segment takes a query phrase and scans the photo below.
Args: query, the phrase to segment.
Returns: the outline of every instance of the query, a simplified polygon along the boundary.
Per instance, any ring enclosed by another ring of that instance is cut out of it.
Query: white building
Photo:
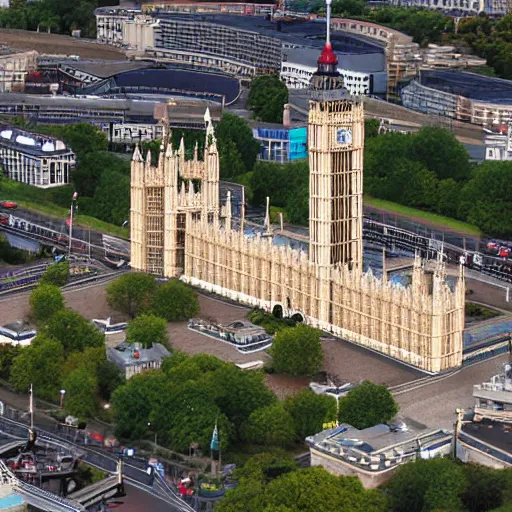
[[[486,133],[484,137],[485,151],[485,160],[512,160],[512,125],[508,124],[508,128],[506,125],[500,125],[496,131],[486,130]]]
[[[68,184],[70,173],[75,164],[75,155],[71,149],[66,146],[64,142],[48,136],[30,133],[14,127],[6,126],[0,128],[0,160],[5,176],[10,179],[43,188],[49,188]]]
[[[390,4],[398,5],[402,7],[411,7],[426,8],[436,10],[449,11],[456,12],[460,15],[473,16],[482,13],[495,16],[508,14],[509,10],[509,4],[507,0],[391,0]]]

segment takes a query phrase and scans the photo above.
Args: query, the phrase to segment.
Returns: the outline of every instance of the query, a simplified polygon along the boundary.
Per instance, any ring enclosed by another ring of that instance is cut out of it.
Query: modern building
[[[30,133],[11,126],[0,126],[0,160],[5,176],[12,180],[43,188],[48,188],[69,184],[70,173],[75,164],[75,153],[63,142],[50,136]]]
[[[119,34],[105,33],[105,16],[114,16],[113,12],[104,13],[100,8],[97,12],[98,37],[101,41],[124,46],[135,55],[148,57],[178,67],[194,69],[206,69],[246,78],[265,73],[280,73],[288,87],[305,87],[316,68],[316,57],[321,48],[321,39],[325,25],[325,19],[291,21],[284,19],[269,20],[262,15],[268,11],[269,5],[262,9],[251,9],[256,15],[236,15],[231,13],[231,7],[242,4],[224,4],[225,9],[218,9],[219,5],[212,11],[199,9],[187,10],[173,3],[162,5],[160,9],[145,9],[146,14],[127,14],[125,10],[118,16]],[[350,92],[354,94],[386,94],[386,60],[382,44],[344,34],[335,33],[332,41],[334,48],[342,57],[340,71]]]
[[[390,0],[390,4],[402,7],[409,7],[424,8],[443,11],[443,13],[448,13],[459,17],[468,16],[475,16],[479,14],[484,13],[490,16],[504,16],[510,12],[510,3],[506,0],[450,0],[446,2],[440,2],[437,0]]]
[[[0,50],[0,93],[9,92],[23,92],[24,88],[25,80],[26,75],[37,70],[37,63],[38,53],[35,51],[17,52],[3,46]]]
[[[422,71],[419,78],[413,80],[401,90],[400,95],[404,106],[423,113],[439,115],[488,127],[494,125],[505,124],[512,120],[512,81],[469,73],[454,71],[435,71]]]
[[[110,142],[129,144],[162,137],[162,128],[158,124],[164,117],[171,128],[204,129],[204,110],[209,107],[213,120],[218,121],[222,115],[223,107],[221,103],[198,99],[176,98],[162,103],[160,98],[141,100],[126,98],[111,98],[107,100],[96,97],[89,98],[66,96],[53,97],[11,93],[9,94],[0,94],[0,116],[21,117],[34,124],[68,124],[86,122],[102,129]]]
[[[474,413],[468,422],[460,413],[457,432],[457,455],[463,462],[473,462],[499,469],[512,467],[512,364],[505,364],[503,373],[492,377],[489,381],[474,386],[473,393],[475,400]]]
[[[286,126],[277,124],[254,122],[252,126],[253,137],[261,143],[261,149],[258,158],[262,160],[279,163],[286,163],[301,159],[307,158],[307,125]]]
[[[163,359],[172,355],[162,344],[154,343],[151,348],[143,348],[136,344],[129,344],[124,342],[115,347],[111,347],[107,348],[107,360],[117,365],[121,370],[128,381],[132,376],[148,370],[160,369]]]
[[[173,149],[165,136],[157,167],[152,166],[150,154],[144,160],[139,149],[134,152],[131,173],[131,265],[133,269],[170,277],[180,277],[183,281],[231,299],[283,316],[293,316],[313,326],[432,373],[461,366],[462,361],[465,291],[463,268],[453,284],[448,285],[444,263],[438,260],[433,273],[426,273],[419,258],[415,259],[411,286],[403,287],[364,271],[362,239],[364,115],[362,102],[348,93],[337,70],[339,66],[329,38],[318,60],[318,70],[312,78],[308,128],[310,183],[308,251],[275,245],[271,237],[259,232],[245,237],[244,209],[239,223],[233,219],[230,194],[222,206],[219,201],[219,156],[211,116],[206,112],[206,141],[203,159],[185,160],[184,143]]]
[[[311,454],[311,466],[321,466],[334,475],[357,476],[365,488],[375,488],[386,482],[400,465],[419,458],[426,459],[448,455],[452,448],[453,433],[444,430],[430,428],[409,420],[407,425],[401,422],[394,425],[386,425],[382,424],[361,430],[345,424],[321,432],[305,439]]]

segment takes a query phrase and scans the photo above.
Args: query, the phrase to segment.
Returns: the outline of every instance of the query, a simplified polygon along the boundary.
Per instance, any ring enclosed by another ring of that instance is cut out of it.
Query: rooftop
[[[47,155],[68,153],[72,150],[67,147],[65,143],[59,140],[49,136],[31,133],[9,125],[0,125],[0,144],[7,144],[13,146],[17,146],[21,151],[41,155]]]
[[[228,26],[234,29],[255,32],[262,36],[276,38],[287,44],[314,47],[322,50],[324,45],[326,28],[324,19],[308,21],[299,20],[293,21],[270,21],[260,16],[244,16],[224,14],[187,14],[164,12],[155,12],[154,16],[163,20],[178,20],[186,22],[203,22]],[[383,51],[380,45],[354,38],[342,32],[331,33],[331,42],[335,53],[352,53],[357,54]]]
[[[187,96],[196,96],[221,102],[223,97],[228,104],[236,100],[240,91],[240,84],[237,79],[222,75],[174,69],[139,69],[116,74],[111,77],[79,90],[80,94],[104,96],[114,94],[143,94]]]
[[[466,423],[461,425],[461,431],[471,436],[484,443],[492,446],[509,453],[509,455],[512,454],[512,425],[506,423],[484,420],[480,422]],[[466,440],[462,437],[462,441]],[[510,458],[512,462],[512,456]]]
[[[321,445],[325,444],[337,447],[354,449],[369,454],[377,453],[388,450],[399,445],[414,443],[418,438],[442,432],[437,429],[433,429],[407,418],[406,426],[402,423],[395,425],[388,425],[380,424],[363,430],[359,430],[349,425],[345,424],[335,428],[326,430],[308,438],[309,444]]]
[[[18,334],[24,332],[29,332],[34,331],[34,329],[29,323],[24,320],[19,320],[5,324],[0,328],[8,330]]]
[[[420,83],[425,86],[442,91],[476,100],[497,104],[512,104],[512,81],[470,73],[455,71],[432,70],[434,71],[422,71],[420,75]]]
[[[238,320],[223,326],[223,329],[228,332],[231,332],[237,334],[242,334],[247,336],[266,332],[265,329],[259,326],[245,320]]]
[[[124,368],[130,366],[137,366],[156,361],[161,361],[172,354],[162,345],[155,342],[152,347],[147,349],[143,348],[137,348],[133,345],[124,342],[113,348],[108,348],[107,351],[108,359],[115,363],[119,366]]]

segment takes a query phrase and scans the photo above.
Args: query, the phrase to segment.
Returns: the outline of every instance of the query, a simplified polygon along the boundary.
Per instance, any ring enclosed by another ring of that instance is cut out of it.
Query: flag
[[[214,428],[212,438],[210,447],[212,451],[218,451],[219,447],[219,440],[217,423],[216,423]]]

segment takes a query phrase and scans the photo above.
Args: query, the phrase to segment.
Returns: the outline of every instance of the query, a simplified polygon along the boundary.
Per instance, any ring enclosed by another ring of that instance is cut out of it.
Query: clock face
[[[352,130],[348,128],[341,128],[337,130],[336,135],[336,140],[338,144],[352,144]]]

